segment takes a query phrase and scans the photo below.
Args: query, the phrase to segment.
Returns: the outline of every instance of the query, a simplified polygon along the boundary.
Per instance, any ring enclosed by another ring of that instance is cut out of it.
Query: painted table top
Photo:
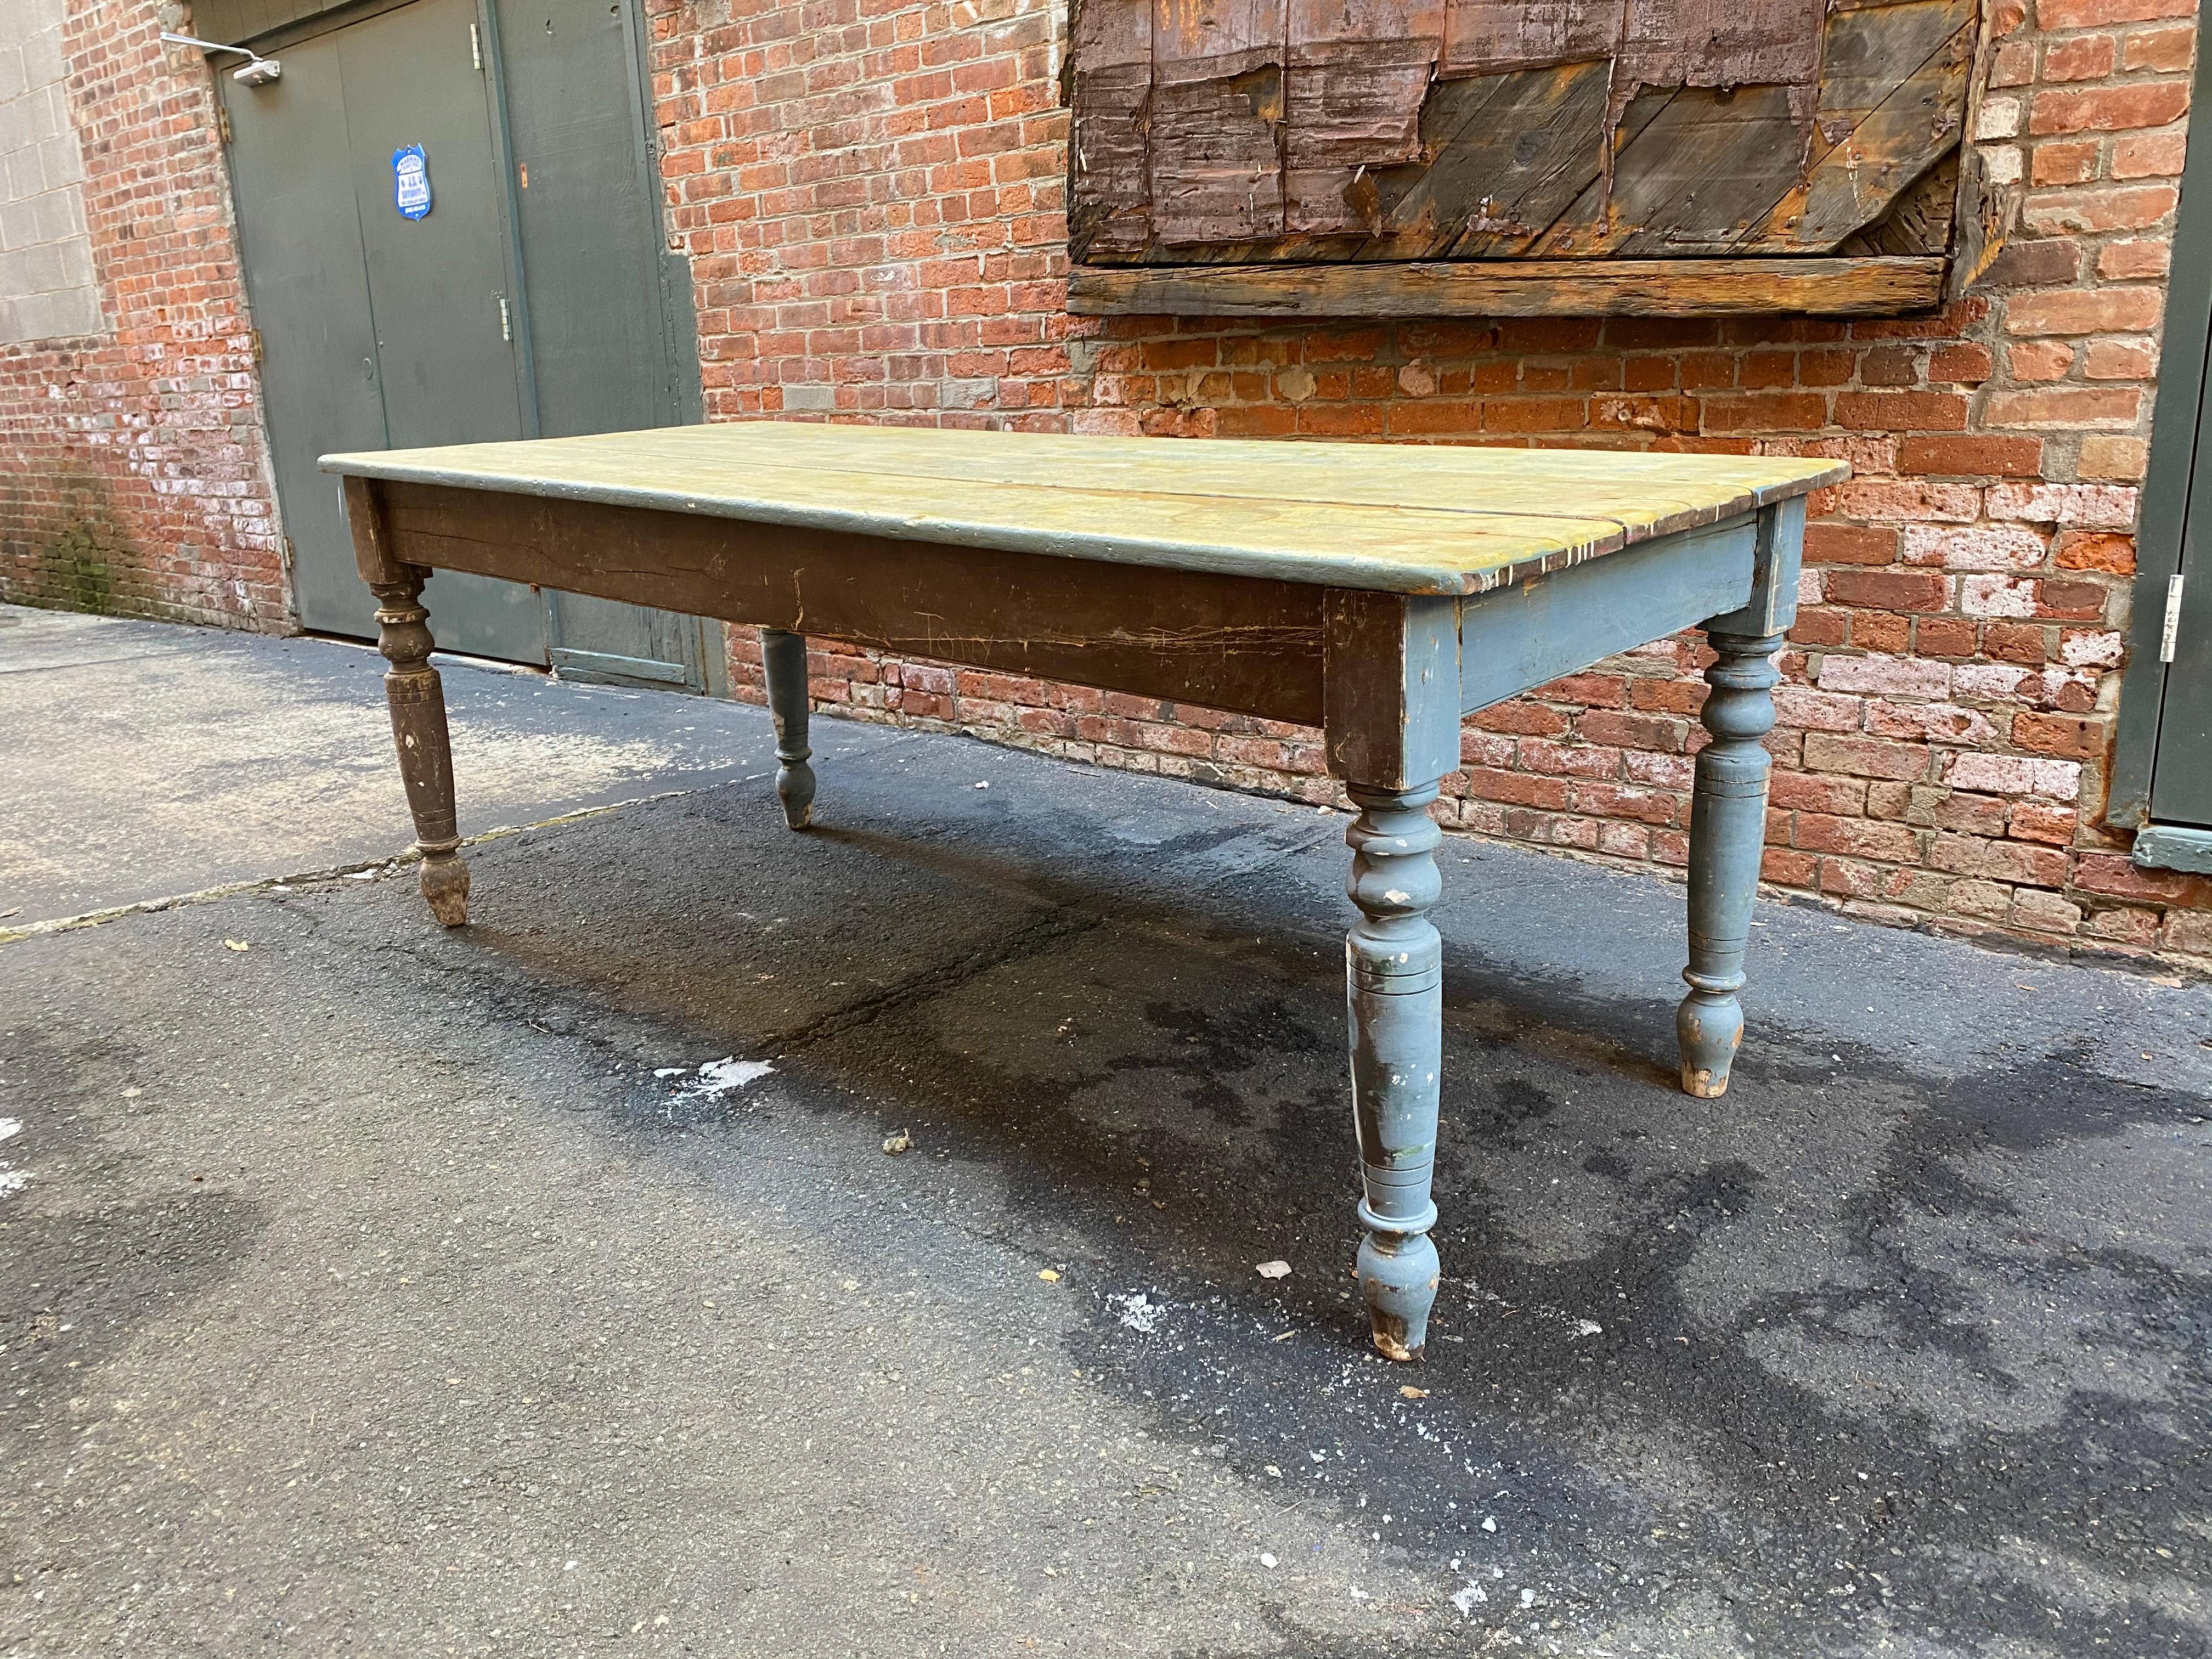
[[[1822,459],[1576,450],[1109,437],[753,421],[577,437],[325,456],[323,470],[355,476],[655,509],[944,544],[969,545],[1368,590],[1434,594],[1478,593],[1661,535],[1728,519],[1847,477],[1847,465]]]

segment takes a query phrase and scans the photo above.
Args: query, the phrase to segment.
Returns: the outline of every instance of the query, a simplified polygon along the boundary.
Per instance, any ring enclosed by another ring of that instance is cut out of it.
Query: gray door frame
[[[2191,584],[2212,589],[2212,549],[2199,549],[2188,536],[2192,494],[2198,498],[2200,517],[2212,507],[2212,447],[2203,436],[2208,415],[2208,348],[2212,348],[2212,119],[2191,123],[2172,246],[2149,460],[2142,492],[2127,665],[2123,679],[2107,796],[2106,823],[2137,830],[2131,857],[2140,866],[2212,873],[2212,830],[2159,823],[2152,817],[2153,781],[2158,758],[2160,722],[2170,675],[2160,658],[2171,581],[2183,572],[2185,551],[2197,554]],[[2198,52],[2192,107],[2212,108],[2212,52]]]

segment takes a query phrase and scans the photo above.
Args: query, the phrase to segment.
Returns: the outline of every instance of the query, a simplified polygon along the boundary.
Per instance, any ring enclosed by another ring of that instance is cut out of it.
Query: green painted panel
[[[2150,457],[2142,491],[2130,640],[2108,782],[2106,821],[2117,827],[2140,827],[2152,814],[2154,792],[2160,815],[2181,810],[2185,798],[2202,807],[2212,764],[2204,749],[2201,698],[2212,690],[2201,658],[2192,653],[2192,666],[2161,663],[2160,648],[2170,579],[2185,567],[2185,555],[2205,548],[2203,461],[2212,460],[2205,439],[2207,347],[2212,343],[2212,121],[2191,125],[2173,240]],[[2198,592],[2182,645],[2203,651],[2206,636],[2205,593]],[[2192,107],[2212,105],[2212,52],[2199,52]],[[2194,750],[2183,736],[2161,735],[2171,696],[2182,698],[2172,733],[2197,732]],[[2199,554],[2189,585],[2202,589],[2212,578],[2212,569]],[[2181,684],[2185,673],[2193,677],[2193,691]]]
[[[2181,547],[2182,599],[2160,709],[2151,794],[2151,818],[2160,823],[2212,826],[2212,399],[2207,399],[2197,436],[2196,456],[2185,516]],[[2151,619],[2161,633],[2165,606]]]
[[[357,576],[337,493],[314,463],[329,448],[521,435],[513,348],[501,338],[498,299],[507,283],[486,89],[471,59],[471,0],[420,0],[285,47],[282,80],[255,89],[218,77],[233,131],[230,158],[252,317],[264,348],[261,380],[283,527],[293,545],[295,598],[305,627],[371,638],[374,601]],[[527,587],[451,574],[435,578],[427,592],[440,642],[451,650],[545,662],[544,601]],[[400,217],[392,201],[391,151],[402,143],[423,143],[433,156],[434,211],[418,225]]]
[[[228,43],[242,41],[337,9],[331,0],[195,0],[191,15],[191,32],[203,38]],[[292,72],[289,62],[283,67],[288,77]]]
[[[494,0],[518,236],[526,278],[526,319],[540,434],[553,437],[679,424],[685,417],[662,288],[662,240],[629,9],[617,0]],[[557,662],[564,673],[696,684],[702,680],[702,633],[697,621],[582,595],[552,597]]]
[[[294,546],[294,589],[301,621],[306,627],[356,635],[373,635],[373,599],[357,577],[337,489],[316,468],[316,458],[331,447],[382,447],[387,443],[356,209],[350,191],[331,185],[347,177],[346,136],[337,45],[324,39],[288,52],[280,82],[252,90],[223,77],[217,82],[232,124],[230,161],[252,316],[264,347],[261,383],[283,527]]]
[[[2155,544],[2171,535],[2173,516],[2180,518],[2177,567],[2184,582],[2172,658],[2164,673],[2150,792],[2150,817],[2161,824],[2212,827],[2212,398],[2206,398],[2212,301],[2205,266],[2212,261],[2212,151],[2203,133],[2191,133],[2160,376],[2195,392],[2194,420],[2179,430],[2156,430],[2154,477],[2147,482],[2143,517],[2146,574],[2153,574]],[[2138,618],[2136,649],[2154,651],[2164,633],[2167,594],[2139,583],[2136,603],[2149,611]],[[2163,385],[2156,416],[2164,422],[2181,398],[2169,398]],[[2200,65],[2199,88],[2205,86],[2205,66]]]
[[[669,425],[683,418],[672,379],[659,286],[660,219],[650,190],[625,9],[612,0],[497,0],[499,51],[507,99],[507,132],[519,237],[528,281],[528,330],[533,350],[540,435],[560,436]]]
[[[337,34],[343,72],[352,194],[359,216],[390,443],[395,447],[504,440],[526,431],[511,331],[513,286],[507,269],[501,185],[494,156],[489,96],[471,32],[477,14],[470,0],[422,0],[349,27]],[[441,644],[508,659],[544,663],[546,647],[543,599],[526,586],[444,575],[434,579],[425,598]],[[404,145],[421,145],[428,159],[432,207],[419,221],[403,216],[395,200],[393,155]]]
[[[2131,859],[2138,866],[2212,875],[2212,830],[2158,825],[2147,826],[2136,838],[2131,851]]]

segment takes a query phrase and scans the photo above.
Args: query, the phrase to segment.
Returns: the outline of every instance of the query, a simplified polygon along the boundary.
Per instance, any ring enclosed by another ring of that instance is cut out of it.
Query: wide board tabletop
[[[324,456],[324,471],[354,476],[890,538],[1388,592],[1437,594],[1478,593],[1659,536],[1728,520],[1849,477],[1848,465],[1826,459],[1559,449],[1136,438],[750,421],[586,436]]]

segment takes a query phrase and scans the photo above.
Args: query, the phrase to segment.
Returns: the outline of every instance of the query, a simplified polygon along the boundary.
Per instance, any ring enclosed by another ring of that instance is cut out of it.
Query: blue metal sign
[[[433,199],[425,151],[420,144],[410,144],[394,152],[392,161],[394,179],[394,200],[398,213],[410,220],[419,222],[432,211]]]

